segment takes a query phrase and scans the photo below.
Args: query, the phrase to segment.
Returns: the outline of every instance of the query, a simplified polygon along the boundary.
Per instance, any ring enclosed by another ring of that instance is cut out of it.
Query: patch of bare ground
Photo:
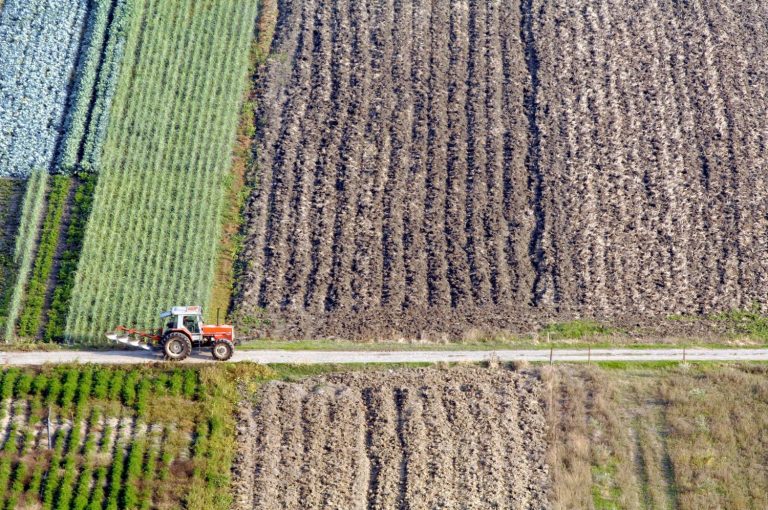
[[[284,509],[337,508],[366,510],[398,508],[424,509],[435,508],[547,508],[548,474],[545,464],[545,421],[540,382],[533,375],[500,368],[490,369],[459,367],[447,369],[415,369],[342,373],[306,379],[300,383],[270,382],[261,389],[255,409],[244,407],[240,415],[239,439],[240,451],[234,468],[239,480],[235,485],[236,509]]]
[[[519,332],[524,323],[544,324],[549,318],[599,317],[620,325],[627,316],[674,335],[664,317],[674,314],[700,315],[759,305],[765,312],[768,266],[764,263],[768,222],[766,54],[768,9],[758,2],[627,2],[449,0],[284,1],[279,2],[270,56],[258,74],[259,103],[254,141],[255,165],[246,178],[253,191],[245,210],[244,243],[233,309],[249,334],[295,338],[339,337],[350,339],[443,337],[456,340],[476,330]]]

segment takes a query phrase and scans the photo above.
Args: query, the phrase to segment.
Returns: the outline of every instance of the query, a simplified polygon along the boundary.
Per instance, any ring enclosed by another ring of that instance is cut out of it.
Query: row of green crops
[[[145,367],[130,369],[83,366],[38,370],[10,368],[0,373],[0,415],[5,428],[0,431],[0,509],[41,508],[45,510],[135,509],[195,507],[184,503],[189,486],[195,482],[195,471],[208,463],[207,458],[196,455],[194,431],[216,420],[206,408],[206,392],[197,370],[159,370]]]
[[[34,339],[42,333],[45,341],[64,339],[64,327],[81,250],[84,233],[91,207],[96,180],[96,174],[80,172],[74,177],[60,175],[48,176],[43,172],[38,172],[28,181],[21,214],[22,218],[15,237],[16,251],[8,262],[12,282],[4,283],[0,300],[0,331],[7,342],[15,338]]]
[[[156,0],[136,0],[126,33],[125,54],[110,117],[91,216],[86,229],[81,259],[75,280],[65,334],[71,338],[84,341],[100,338],[104,331],[122,323],[152,324],[160,310],[179,304],[207,304],[214,274],[225,189],[231,163],[231,153],[248,64],[249,51],[256,13],[257,0],[182,0],[171,2]]]
[[[45,340],[50,341],[63,338],[67,312],[70,305],[75,276],[80,256],[87,220],[90,214],[96,181],[95,174],[82,173],[78,175],[77,187],[71,207],[70,221],[66,235],[66,245],[60,261],[56,285],[47,314],[47,323],[44,335]]]
[[[62,218],[70,189],[71,179],[65,176],[58,175],[51,177],[51,189],[48,199],[48,205],[42,227],[35,260],[31,276],[24,298],[23,312],[21,314],[19,322],[19,334],[24,337],[35,337],[39,331],[48,282],[53,266],[55,253],[58,245]]]
[[[66,133],[63,139],[58,164],[59,170],[68,173],[78,170],[98,171],[102,145],[107,127],[112,99],[117,83],[125,47],[125,39],[132,12],[133,0],[93,0],[84,42],[79,60],[77,80],[70,101],[66,124]]]
[[[20,312],[25,289],[34,259],[34,254],[38,236],[38,231],[45,207],[45,200],[48,178],[47,173],[40,171],[34,171],[28,180],[22,206],[21,217],[16,239],[13,255],[13,264],[16,276],[13,285],[4,320],[3,335],[6,342],[14,338],[16,321]]]

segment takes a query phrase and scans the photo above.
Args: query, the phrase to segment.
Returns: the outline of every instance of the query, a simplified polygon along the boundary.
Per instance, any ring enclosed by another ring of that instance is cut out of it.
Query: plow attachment
[[[159,339],[159,335],[145,332],[134,329],[118,326],[118,327],[115,333],[106,334],[106,337],[113,342],[120,343],[136,348],[140,348],[146,350],[150,350],[153,348],[152,344],[156,343]]]

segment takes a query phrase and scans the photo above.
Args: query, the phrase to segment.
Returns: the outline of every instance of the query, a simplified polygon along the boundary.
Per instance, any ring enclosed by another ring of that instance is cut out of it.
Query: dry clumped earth
[[[248,316],[266,309],[282,336],[374,338],[387,331],[412,337],[433,330],[456,337],[469,328],[508,329],[517,320],[534,322],[548,316],[636,317],[648,324],[669,314],[701,314],[766,303],[768,232],[768,36],[768,3],[755,0],[713,1],[467,0],[281,0],[270,61],[260,72],[259,124],[256,137],[257,164],[249,177],[255,189],[247,207],[246,236],[234,309]]]
[[[261,388],[256,408],[244,407],[239,428],[239,449],[235,473],[236,510],[307,509],[317,508],[350,510],[460,508],[536,509],[548,507],[549,477],[546,462],[545,419],[538,377],[507,369],[462,368],[351,372],[307,379],[299,383],[272,382]]]

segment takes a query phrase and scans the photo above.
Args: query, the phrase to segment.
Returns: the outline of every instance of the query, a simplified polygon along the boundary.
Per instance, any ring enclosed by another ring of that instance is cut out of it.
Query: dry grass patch
[[[768,508],[768,474],[764,467],[768,449],[768,379],[766,366],[744,365],[698,365],[675,367],[610,370],[585,366],[564,366],[542,370],[550,429],[548,458],[553,484],[552,497],[553,507],[561,509],[584,508],[604,509],[625,508],[679,508],[685,510]]]

